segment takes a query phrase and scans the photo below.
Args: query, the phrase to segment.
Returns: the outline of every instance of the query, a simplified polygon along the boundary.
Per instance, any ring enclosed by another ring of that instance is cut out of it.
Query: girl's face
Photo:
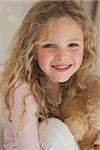
[[[44,33],[41,35],[43,39],[49,39],[51,40],[45,40],[39,45],[37,53],[37,57],[38,63],[41,69],[49,78],[51,80],[54,82],[59,83],[63,83],[67,81],[80,67],[82,63],[83,58],[84,44],[84,39],[83,34],[81,28],[78,23],[70,17],[69,16],[67,17],[63,17],[55,21],[57,22],[53,25],[53,24],[55,20],[50,24],[54,26],[49,30],[50,26],[46,26],[44,30],[45,34]],[[52,36],[51,38],[48,37],[48,32],[50,32],[49,35],[53,35]]]

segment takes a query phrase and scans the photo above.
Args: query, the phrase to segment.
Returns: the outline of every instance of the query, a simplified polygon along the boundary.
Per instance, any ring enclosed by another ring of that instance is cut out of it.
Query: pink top
[[[27,102],[27,112],[25,114],[25,121],[23,129],[21,131],[21,135],[18,140],[18,138],[16,138],[16,134],[19,128],[18,126],[19,126],[20,115],[21,115],[23,108],[23,102],[22,100],[27,93],[28,87],[28,86],[25,82],[18,87],[16,89],[14,93],[14,105],[12,109],[11,115],[12,119],[12,123],[11,121],[10,123],[7,117],[6,113],[3,112],[3,118],[2,116],[4,131],[4,146],[5,150],[43,150],[43,149],[39,141],[38,130],[38,116],[37,118],[36,114],[38,110],[38,107],[36,102],[33,96],[31,95],[26,98]]]

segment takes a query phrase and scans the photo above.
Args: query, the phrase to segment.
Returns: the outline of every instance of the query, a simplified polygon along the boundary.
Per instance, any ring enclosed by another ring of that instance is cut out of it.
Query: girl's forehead
[[[59,19],[53,19],[55,18],[51,19],[47,22],[47,23],[43,25],[40,35],[40,40],[41,38],[46,39],[52,39],[53,34],[57,24],[57,20]]]
[[[52,18],[45,24],[44,24],[40,33],[39,39],[48,40],[52,40],[52,39],[57,28],[57,27],[59,20],[63,19],[63,18],[67,20],[69,18],[74,22],[76,22],[76,24],[80,24],[78,22],[71,17],[69,16],[66,16],[57,18]],[[60,25],[62,25],[61,23]],[[81,28],[80,26],[79,28]]]

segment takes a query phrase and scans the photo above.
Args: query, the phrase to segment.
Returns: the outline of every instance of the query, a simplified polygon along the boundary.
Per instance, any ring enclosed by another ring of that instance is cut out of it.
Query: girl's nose
[[[70,55],[67,49],[58,49],[56,55],[56,60],[59,61],[65,61],[69,59]]]

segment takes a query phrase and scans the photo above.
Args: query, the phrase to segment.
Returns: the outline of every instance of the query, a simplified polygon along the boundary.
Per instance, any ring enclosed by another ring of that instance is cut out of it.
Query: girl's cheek
[[[83,47],[75,47],[77,48],[73,48],[72,51],[78,53],[83,53],[84,49]]]
[[[73,50],[72,55],[73,59],[75,59],[77,63],[82,63],[83,59],[84,51],[82,49],[78,49],[74,51]]]
[[[45,51],[41,53],[41,56],[45,59],[50,57],[52,55],[48,52]]]
[[[39,62],[45,63],[48,62],[51,57],[50,53],[47,52],[42,50],[42,52],[41,50],[38,54],[38,58]]]
[[[77,48],[76,48],[74,52],[78,55],[83,55],[84,51],[84,49],[79,47]]]

